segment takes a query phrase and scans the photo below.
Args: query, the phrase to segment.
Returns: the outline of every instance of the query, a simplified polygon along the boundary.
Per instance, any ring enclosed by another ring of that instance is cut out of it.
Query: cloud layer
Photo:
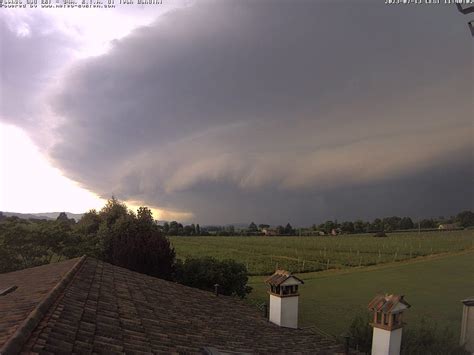
[[[116,41],[106,54],[81,60],[66,71],[59,83],[48,87],[49,120],[53,117],[52,140],[41,144],[65,174],[103,196],[114,195],[165,209],[192,213],[195,221],[227,223],[255,220],[272,223],[314,223],[326,218],[369,217],[393,213],[427,215],[431,213],[449,213],[472,205],[472,191],[468,182],[472,177],[472,120],[471,41],[461,20],[452,7],[408,8],[384,6],[378,2],[359,4],[296,1],[291,3],[219,1],[203,2],[161,16],[156,22]],[[470,193],[449,199],[454,181]],[[442,203],[436,199],[450,201],[449,206],[432,206],[425,202]]]

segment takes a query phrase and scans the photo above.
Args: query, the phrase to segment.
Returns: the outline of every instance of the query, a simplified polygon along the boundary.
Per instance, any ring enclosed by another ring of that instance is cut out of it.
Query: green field
[[[216,236],[208,237],[170,237],[172,243],[176,250],[178,258],[186,259],[192,257],[212,256],[221,259],[234,259],[245,264],[252,275],[261,275],[270,274],[277,268],[282,268],[294,272],[307,272],[331,269],[339,269],[380,264],[437,254],[458,252],[464,250],[474,249],[474,230],[465,230],[461,231],[409,233],[391,233],[385,238],[374,238],[371,234],[359,235],[307,237],[223,237]]]
[[[300,326],[314,326],[334,335],[338,335],[346,330],[355,314],[359,311],[365,311],[365,307],[372,297],[379,293],[393,293],[405,295],[407,300],[412,306],[406,313],[405,321],[408,325],[417,323],[424,317],[428,320],[434,320],[440,328],[449,327],[455,335],[459,336],[462,312],[460,300],[474,296],[474,250],[451,255],[437,256],[358,269],[333,270],[298,275],[306,282],[300,289]],[[249,302],[254,303],[269,302],[262,276],[251,277],[250,284],[254,289],[250,296]]]

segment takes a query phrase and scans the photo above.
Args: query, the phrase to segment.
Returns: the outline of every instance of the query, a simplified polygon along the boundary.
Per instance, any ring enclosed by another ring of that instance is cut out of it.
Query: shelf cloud
[[[74,61],[55,81],[46,84],[42,103],[46,108],[41,119],[49,131],[36,139],[54,164],[67,176],[104,197],[116,196],[166,210],[179,212],[200,223],[229,223],[254,220],[271,223],[316,223],[328,218],[368,218],[392,214],[423,215],[449,213],[472,207],[473,149],[472,102],[472,41],[455,9],[447,6],[389,7],[377,1],[360,3],[199,1],[189,6],[166,13],[153,22],[112,43],[111,48],[103,54]],[[36,44],[51,47],[45,52],[49,59],[51,50],[73,46],[73,42],[62,43],[58,40]],[[20,114],[7,104],[5,111],[12,117]],[[28,81],[27,74],[19,80]]]

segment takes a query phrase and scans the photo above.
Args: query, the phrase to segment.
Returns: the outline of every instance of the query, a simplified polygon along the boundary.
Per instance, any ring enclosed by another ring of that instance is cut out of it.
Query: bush
[[[231,260],[226,260],[220,261],[209,256],[204,258],[198,258],[188,259],[184,262],[178,261],[176,268],[175,280],[180,283],[188,286],[210,291],[214,291],[214,285],[219,283],[219,292],[225,295],[244,297],[251,292],[251,287],[247,286],[248,278],[248,273],[245,265]]]
[[[0,273],[4,273],[17,270],[21,268],[21,264],[19,260],[12,254],[14,253],[9,252],[1,242],[0,245]]]
[[[374,237],[386,237],[388,236],[384,233],[386,232],[380,231],[382,232],[378,232],[374,234]]]
[[[162,235],[157,225],[154,223],[151,212],[148,208],[142,207],[139,209],[137,215],[123,208],[121,204],[115,200],[110,200],[108,204],[99,214],[101,221],[97,234],[101,247],[101,257],[104,261],[109,262],[115,265],[148,275],[170,280],[173,276],[175,259],[175,251],[171,246],[167,238]]]
[[[429,355],[468,355],[469,353],[459,346],[457,340],[452,332],[449,328],[443,329],[439,329],[434,322],[422,319],[418,325],[404,327],[402,336],[401,355],[416,355],[420,354]],[[356,349],[361,352],[369,354],[371,350],[373,333],[372,328],[369,324],[370,320],[370,313],[360,311],[354,318],[349,328],[351,348]]]
[[[466,355],[470,354],[460,346],[452,331],[447,327],[444,329],[438,329],[437,324],[422,318],[418,326],[410,327],[406,327],[403,332],[401,350],[401,354],[405,354],[409,355],[414,354],[439,355]]]
[[[172,278],[174,267],[175,251],[170,245],[169,241],[156,230],[151,230],[133,233],[134,227],[131,230],[114,236],[112,243],[112,250],[111,263],[128,269],[134,271],[168,280]]]
[[[364,353],[370,353],[372,344],[372,340],[373,332],[372,327],[369,325],[370,319],[369,313],[364,311],[360,310],[354,318],[351,324],[349,329],[350,339],[350,347]]]

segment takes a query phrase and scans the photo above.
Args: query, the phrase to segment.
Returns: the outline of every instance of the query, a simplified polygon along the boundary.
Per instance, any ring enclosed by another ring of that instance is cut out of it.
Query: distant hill
[[[2,212],[3,215],[8,217],[15,216],[24,219],[37,219],[54,220],[59,216],[60,212],[55,212],[33,213],[27,213],[7,212]],[[66,212],[68,218],[73,218],[77,221],[81,219],[83,215],[84,214],[77,214],[69,212]]]

